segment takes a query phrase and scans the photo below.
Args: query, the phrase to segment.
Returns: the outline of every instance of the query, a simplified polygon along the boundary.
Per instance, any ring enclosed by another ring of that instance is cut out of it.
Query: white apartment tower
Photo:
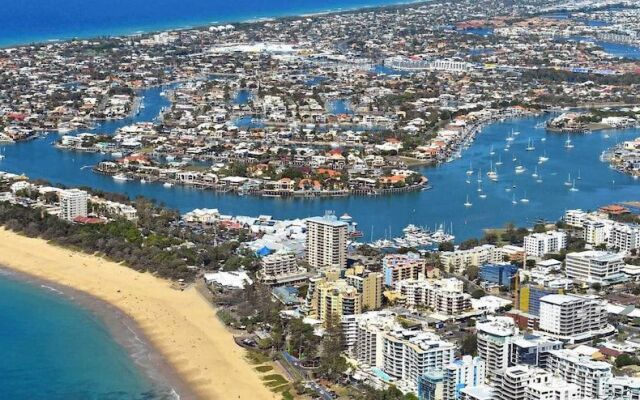
[[[566,257],[566,273],[568,277],[576,280],[590,284],[597,283],[606,285],[612,280],[620,277],[621,271],[625,264],[623,255],[615,253],[603,251],[590,250],[581,252],[569,253]]]
[[[498,317],[487,322],[481,322],[477,324],[477,355],[485,361],[486,369],[486,377],[487,381],[494,380],[501,370],[503,370],[509,366],[510,352],[511,342],[518,333],[518,330],[513,320],[508,317]]]
[[[550,253],[556,253],[567,247],[567,235],[565,232],[557,231],[550,231],[552,232],[540,233],[534,233],[524,237],[524,248],[527,255],[535,257],[540,257]]]
[[[573,295],[552,294],[540,298],[540,314],[539,329],[547,334],[563,341],[572,343],[585,341],[605,333],[612,328],[607,322],[607,313],[605,305],[598,299]]]
[[[60,217],[65,220],[72,221],[77,217],[86,217],[88,214],[88,196],[87,192],[77,189],[70,189],[68,190],[61,191],[59,195],[61,211]]]
[[[347,235],[348,226],[347,222],[339,221],[334,215],[328,214],[323,217],[316,217],[307,219],[307,238],[306,242],[307,260],[310,266],[317,269],[329,267],[337,267],[342,268],[346,267]]]
[[[551,351],[549,356],[548,369],[568,383],[576,384],[579,388],[579,395],[582,397],[597,400],[602,400],[609,399],[609,383],[613,376],[611,370],[611,365],[605,362],[593,361],[588,357],[581,356],[570,350],[563,349]]]

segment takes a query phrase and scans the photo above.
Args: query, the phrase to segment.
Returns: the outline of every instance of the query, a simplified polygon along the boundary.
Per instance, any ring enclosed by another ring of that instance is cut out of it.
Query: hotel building
[[[597,400],[602,400],[609,399],[609,383],[612,377],[611,365],[605,362],[593,361],[588,357],[580,356],[571,350],[564,349],[551,351],[547,369],[560,377],[565,381],[579,386],[579,395],[582,397]]]
[[[557,253],[566,248],[567,244],[567,233],[560,231],[550,231],[552,232],[540,233],[534,233],[524,237],[524,248],[527,255],[535,257],[542,257],[546,254],[553,253]]]
[[[417,279],[420,274],[426,274],[426,260],[420,258],[420,256],[416,253],[408,253],[406,254],[388,254],[383,258],[382,263],[384,279],[384,284],[389,287],[393,287],[397,281],[411,279]]]
[[[86,217],[88,214],[88,196],[87,192],[77,189],[70,189],[59,192],[59,196],[61,212],[60,217],[65,220],[72,221],[78,217]]]
[[[322,217],[315,217],[307,219],[307,238],[306,242],[307,260],[309,264],[312,268],[319,269],[330,267],[337,267],[342,268],[346,267],[347,237],[348,226],[347,222],[339,221],[334,215],[328,214]]]

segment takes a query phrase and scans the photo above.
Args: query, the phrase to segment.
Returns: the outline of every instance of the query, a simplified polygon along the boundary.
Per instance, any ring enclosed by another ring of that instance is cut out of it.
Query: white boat
[[[607,139],[610,137],[608,134],[604,134],[604,138]]]
[[[0,154],[0,160],[3,160],[5,157],[3,154]]]
[[[520,199],[520,202],[523,203],[529,203],[529,199],[526,196],[526,191],[524,197]]]
[[[499,166],[503,164],[502,160],[501,162],[501,157],[499,154],[499,160],[494,164],[497,166]]]
[[[469,168],[466,172],[467,175],[472,175],[474,171],[473,170],[472,165],[470,162]]]
[[[548,161],[549,159],[546,155],[546,151],[544,154],[538,157],[538,162],[541,164]]]
[[[121,158],[123,157],[123,153],[121,152],[115,152],[111,153],[111,155],[113,158]]]
[[[532,175],[533,178],[537,178],[539,175],[538,176],[537,165],[534,169],[534,173]]]
[[[122,174],[117,174],[113,176],[113,179],[116,181],[128,181],[129,179],[126,175]]]
[[[145,184],[147,182],[144,178],[140,180],[140,183]]]
[[[541,183],[543,182],[541,174],[540,174],[536,180],[537,183]]]
[[[465,207],[471,207],[472,205],[473,204],[469,201],[469,197],[467,194],[466,202],[464,204]]]
[[[572,183],[572,185],[570,189],[568,189],[572,192],[577,192],[578,190],[575,186],[575,179]]]
[[[565,145],[564,147],[568,149],[570,149],[574,147],[574,145],[572,143],[570,138],[568,137],[566,141],[565,140]]]
[[[517,165],[519,166],[516,166],[515,171],[516,174],[521,174],[525,172],[526,170],[526,168],[521,165]]]
[[[517,136],[521,133],[519,131],[515,131],[511,133],[515,136]]]
[[[173,185],[173,184],[169,182],[165,182],[163,185],[163,187],[168,188],[172,187]]]
[[[488,172],[487,173],[488,178],[494,182],[498,180],[498,176],[497,171],[495,171],[493,167],[493,163],[491,163],[490,171]]]
[[[580,171],[579,169],[577,179],[580,180],[581,180],[581,176]]]
[[[542,137],[540,140],[543,142],[546,142],[546,137]]]
[[[479,196],[481,199],[485,199],[487,197],[486,192],[485,194],[484,192],[479,195]]]
[[[513,194],[512,199],[512,204],[515,204],[513,205],[517,204],[517,202],[515,198],[515,194]]]
[[[480,183],[482,182],[481,173],[481,169],[479,169],[478,173],[477,182]]]
[[[493,146],[492,144],[490,150],[489,154],[492,155],[496,154],[495,153]]]
[[[529,139],[527,147],[526,148],[525,147],[526,151],[531,151],[535,150],[535,148],[531,139]]]
[[[568,175],[568,179],[564,183],[565,186],[572,186],[572,182],[570,172]]]

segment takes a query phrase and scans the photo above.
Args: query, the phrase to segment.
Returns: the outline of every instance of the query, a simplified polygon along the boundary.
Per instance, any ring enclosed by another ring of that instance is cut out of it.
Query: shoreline
[[[241,25],[254,24],[270,21],[283,20],[289,18],[298,18],[322,16],[388,8],[405,7],[420,4],[426,4],[433,0],[392,0],[392,2],[384,4],[367,4],[342,7],[334,7],[326,9],[312,10],[299,10],[283,11],[279,13],[249,16],[230,16],[225,18],[217,19],[213,16],[205,21],[187,21],[165,24],[160,23],[143,26],[117,28],[106,31],[88,31],[80,32],[76,35],[66,36],[25,38],[15,41],[11,39],[5,40],[0,40],[0,49],[18,48],[33,45],[42,45],[69,42],[76,40],[94,40],[116,38],[123,38],[144,35],[150,35],[172,31],[200,30],[215,26],[227,24],[237,24]]]
[[[64,293],[77,294],[81,304],[98,316],[113,334],[113,338],[130,354],[142,373],[153,383],[167,378],[169,385],[184,399],[273,399],[277,397],[265,387],[252,367],[244,358],[245,350],[236,345],[231,334],[216,317],[214,308],[204,300],[193,285],[183,291],[172,289],[169,282],[100,258],[54,246],[41,239],[32,239],[0,228],[0,265],[26,279],[44,284]],[[137,359],[131,353],[144,350],[143,357]],[[148,364],[141,366],[140,360]]]
[[[0,278],[11,280],[26,284],[39,289],[53,292],[79,308],[88,312],[107,328],[111,337],[119,346],[123,348],[142,375],[152,384],[154,389],[161,389],[161,394],[173,395],[176,399],[184,400],[195,399],[195,395],[181,378],[176,370],[164,360],[159,352],[150,342],[135,320],[116,307],[96,297],[68,286],[8,267],[0,264]],[[163,389],[167,389],[171,392],[166,394]]]

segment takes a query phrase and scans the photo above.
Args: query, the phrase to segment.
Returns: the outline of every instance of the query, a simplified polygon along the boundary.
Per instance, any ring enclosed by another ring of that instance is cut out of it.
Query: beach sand
[[[43,240],[24,237],[0,228],[0,264],[18,272],[70,287],[89,294],[116,307],[135,321],[150,342],[195,394],[202,399],[274,399],[279,398],[264,386],[258,375],[244,358],[245,351],[236,345],[232,336],[215,316],[215,310],[197,291],[193,286],[183,291],[172,289],[169,282],[97,257],[75,252],[49,244]]]

